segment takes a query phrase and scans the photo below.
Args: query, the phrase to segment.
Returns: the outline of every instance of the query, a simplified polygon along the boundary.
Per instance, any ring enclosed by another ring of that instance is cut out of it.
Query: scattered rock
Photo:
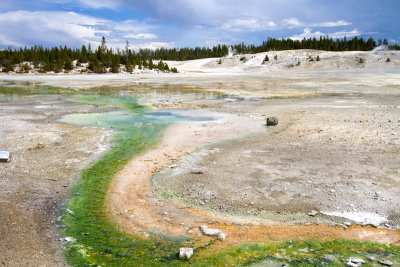
[[[199,170],[194,170],[190,171],[190,174],[204,174],[204,172]]]
[[[378,260],[378,263],[382,265],[388,266],[392,266],[393,264],[393,263],[387,260]]]
[[[349,227],[350,226],[353,224],[350,222],[344,222],[344,225]]]
[[[66,237],[62,239],[64,241],[69,243],[73,243],[77,241],[76,240],[74,237]]]
[[[337,259],[332,255],[326,254],[328,255],[324,255],[324,259],[332,261],[335,261]]]
[[[174,164],[169,166],[171,167],[169,168],[175,168],[179,166],[175,164]]]
[[[218,229],[213,229],[209,228],[205,225],[203,225],[199,227],[201,231],[204,235],[213,236],[211,237],[216,237],[220,240],[222,241],[225,240],[226,236],[227,235],[220,230]]]
[[[315,216],[319,213],[317,211],[313,210],[307,214],[310,216]]]
[[[69,214],[74,217],[74,218],[79,219],[75,214],[74,216],[74,212],[68,209],[65,209],[65,212]]]
[[[266,126],[276,126],[278,123],[278,121],[277,117],[267,117],[266,120]]]
[[[74,215],[74,212],[68,209],[65,209],[65,213],[66,212],[71,215]]]
[[[350,262],[358,264],[364,264],[365,262],[363,259],[359,258],[352,258],[348,259]]]
[[[11,161],[11,153],[8,151],[0,151],[0,162],[5,162],[7,163]]]
[[[37,149],[41,149],[45,147],[45,145],[41,142],[39,142],[36,147]]]
[[[373,256],[366,256],[368,260],[375,261],[375,257]]]
[[[179,258],[182,259],[190,259],[192,257],[193,253],[193,249],[191,248],[180,248],[179,251]]]
[[[353,267],[358,267],[359,265],[350,261],[346,263],[346,266]]]

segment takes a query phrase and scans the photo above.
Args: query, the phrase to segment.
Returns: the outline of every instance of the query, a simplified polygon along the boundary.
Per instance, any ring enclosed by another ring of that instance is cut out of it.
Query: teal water
[[[87,97],[78,96],[74,99],[81,102],[101,104],[107,106],[112,105],[118,107],[117,109],[100,113],[82,114],[72,114],[64,116],[60,121],[79,125],[100,127],[114,130],[111,149],[103,155],[101,159],[82,172],[80,180],[72,189],[69,200],[65,208],[74,212],[73,216],[69,213],[63,212],[61,222],[64,236],[73,238],[75,242],[65,243],[67,261],[70,265],[81,266],[103,265],[108,266],[151,266],[157,262],[156,266],[168,266],[174,263],[180,264],[175,252],[188,240],[185,236],[174,238],[163,235],[152,234],[150,240],[144,240],[138,237],[128,236],[118,230],[117,226],[108,218],[104,205],[105,197],[109,183],[114,175],[122,168],[129,159],[157,142],[161,136],[166,127],[172,123],[182,121],[190,121],[199,122],[213,120],[202,112],[170,110],[159,110],[155,111],[139,104],[137,97],[105,96],[96,95]]]

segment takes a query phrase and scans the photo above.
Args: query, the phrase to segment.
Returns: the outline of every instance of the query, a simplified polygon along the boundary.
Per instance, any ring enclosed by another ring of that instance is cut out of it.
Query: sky
[[[74,48],[79,48],[90,43],[93,48],[100,44],[102,35],[106,38],[108,47],[124,48],[128,40],[130,49],[145,48],[211,46],[219,44],[236,44],[241,42],[259,44],[268,37],[299,39],[329,35],[335,39],[345,37],[350,38],[356,36],[366,38],[372,37],[377,40],[386,38],[391,44],[400,43],[400,1],[396,0],[251,0],[54,0],[0,0],[0,48],[17,48],[26,46],[41,45],[48,47],[63,45]]]

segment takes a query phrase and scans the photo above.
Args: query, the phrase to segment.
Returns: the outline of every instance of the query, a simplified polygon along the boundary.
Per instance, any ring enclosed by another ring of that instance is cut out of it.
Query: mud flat
[[[99,110],[93,106],[65,101],[61,96],[25,96],[20,99],[14,95],[14,100],[0,101],[0,146],[2,150],[12,151],[12,162],[0,164],[0,236],[0,266],[62,266],[64,262],[57,231],[55,226],[59,210],[67,195],[71,185],[77,177],[77,170],[83,167],[100,152],[107,148],[108,144],[107,132],[97,128],[75,126],[57,122],[58,118],[69,113],[92,112]]]

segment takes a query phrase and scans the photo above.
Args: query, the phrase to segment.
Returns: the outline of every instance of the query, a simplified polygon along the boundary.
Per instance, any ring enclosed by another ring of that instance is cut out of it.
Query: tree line
[[[52,71],[57,72],[68,72],[76,66],[81,66],[86,63],[87,67],[81,70],[84,72],[104,73],[108,72],[117,73],[123,68],[127,72],[132,72],[135,68],[142,69],[156,69],[166,72],[177,72],[177,68],[171,68],[162,60],[186,60],[217,57],[222,57],[228,55],[229,49],[228,45],[217,45],[212,47],[176,48],[141,49],[137,52],[129,48],[129,42],[127,41],[124,49],[117,49],[107,48],[105,38],[102,36],[102,42],[94,51],[89,43],[88,48],[84,45],[80,48],[72,49],[65,46],[46,48],[39,46],[34,46],[29,48],[11,49],[11,48],[0,50],[0,66],[3,72],[13,71],[28,72],[31,68],[29,64],[22,64],[25,62],[31,62],[38,71],[43,73]],[[348,40],[347,38],[332,40],[334,39],[328,36],[318,38],[304,38],[301,40],[269,38],[260,45],[248,44],[244,43],[233,45],[233,49],[240,54],[257,53],[277,50],[312,49],[330,51],[370,51],[378,45],[372,37],[366,40],[362,38],[355,37]],[[379,39],[378,44],[387,44],[386,38],[383,42]],[[398,49],[398,45],[390,46],[391,49]],[[152,60],[158,60],[157,64]]]
[[[72,71],[75,66],[80,67],[85,63],[87,68],[81,68],[81,72],[105,73],[109,72],[113,73],[117,73],[121,70],[121,66],[127,72],[131,73],[135,68],[142,69],[157,69],[164,72],[177,72],[177,68],[171,68],[160,59],[156,64],[152,61],[156,58],[150,56],[146,53],[137,53],[133,50],[129,49],[129,42],[127,41],[124,50],[107,48],[105,39],[103,36],[101,45],[94,50],[92,50],[90,43],[87,48],[84,44],[80,49],[72,49],[65,46],[46,48],[39,46],[34,46],[30,48],[10,49],[0,50],[0,66],[3,72],[15,71],[22,72],[28,72],[32,68],[27,62],[33,63],[33,68],[38,69],[38,73],[44,73],[54,71],[55,73]]]
[[[345,36],[343,39],[339,39],[333,40],[333,38],[328,36],[324,37],[321,36],[319,39],[315,38],[304,38],[301,40],[286,39],[282,38],[283,39],[268,38],[267,41],[263,41],[262,44],[257,46],[253,44],[247,45],[243,43],[234,45],[236,52],[241,54],[267,52],[273,50],[277,51],[280,50],[287,50],[310,49],[329,51],[369,51],[376,47],[377,45],[374,39],[371,37],[367,40],[361,38],[355,37],[349,40]],[[386,44],[387,42],[385,38]]]

